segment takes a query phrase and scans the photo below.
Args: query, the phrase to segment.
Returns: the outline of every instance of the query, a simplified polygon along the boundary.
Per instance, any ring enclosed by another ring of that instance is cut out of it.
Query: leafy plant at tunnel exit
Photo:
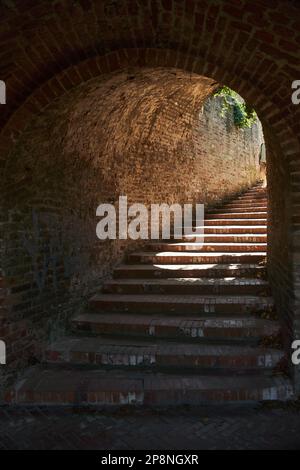
[[[227,112],[233,112],[234,122],[237,127],[242,128],[251,128],[253,124],[257,121],[257,115],[254,109],[245,103],[238,94],[227,86],[222,86],[213,96],[220,96],[223,98],[223,102],[221,114],[224,118]]]

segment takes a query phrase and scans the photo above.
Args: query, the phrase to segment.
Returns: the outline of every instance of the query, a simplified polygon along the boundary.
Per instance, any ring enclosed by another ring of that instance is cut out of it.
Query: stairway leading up
[[[277,319],[271,319],[274,303],[266,276],[265,263],[267,244],[267,204],[266,189],[256,186],[205,216],[204,246],[199,245],[194,235],[186,235],[179,241],[169,240],[150,242],[144,251],[130,254],[126,263],[114,269],[114,279],[105,283],[102,292],[90,299],[88,311],[72,319],[72,331],[69,335],[48,346],[44,364],[31,368],[7,395],[8,401],[15,403],[70,404],[83,405],[165,405],[200,404],[207,402],[286,400],[292,397],[290,381],[279,372],[284,353],[278,346],[280,327]]]

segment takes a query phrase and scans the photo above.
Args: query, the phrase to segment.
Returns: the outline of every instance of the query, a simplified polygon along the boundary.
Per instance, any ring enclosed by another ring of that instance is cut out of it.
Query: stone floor
[[[33,407],[34,408],[18,408],[6,407],[0,408],[0,450],[33,449],[83,449],[106,450],[192,450],[215,449],[300,449],[300,407],[293,405],[285,406],[237,405],[211,407],[160,409],[123,409],[108,411],[82,409]]]

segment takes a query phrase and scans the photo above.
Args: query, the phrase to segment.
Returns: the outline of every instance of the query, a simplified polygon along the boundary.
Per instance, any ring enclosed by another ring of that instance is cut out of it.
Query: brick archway
[[[286,347],[289,348],[291,339],[299,335],[298,274],[300,264],[298,238],[300,212],[297,187],[300,181],[300,153],[299,128],[300,108],[291,104],[291,82],[299,77],[299,60],[298,36],[300,11],[296,1],[285,2],[257,0],[253,2],[199,1],[187,1],[181,6],[173,0],[152,1],[142,6],[134,1],[121,1],[118,6],[113,2],[57,2],[51,10],[50,19],[48,7],[39,2],[33,2],[24,10],[20,1],[13,9],[3,7],[3,31],[0,41],[6,53],[3,62],[2,76],[7,82],[7,105],[0,121],[2,128],[0,143],[2,167],[11,150],[34,116],[44,111],[50,103],[92,78],[107,73],[137,67],[172,67],[211,78],[236,90],[256,109],[264,126],[269,152],[269,193],[270,201],[269,268],[278,306],[284,319],[286,331]],[[20,36],[12,34],[13,27],[17,27]],[[83,34],[83,28],[90,28],[88,36]],[[103,34],[97,35],[102,20]],[[16,60],[11,62],[10,47]],[[113,37],[110,37],[108,25],[113,29]],[[28,52],[22,44],[30,44]],[[56,36],[61,39],[59,45]],[[287,34],[293,39],[287,40]]]
[[[107,54],[93,57],[66,68],[61,72],[53,76],[35,90],[26,99],[3,125],[1,133],[1,147],[3,151],[8,150],[33,117],[45,109],[50,103],[89,80],[98,76],[122,70],[130,70],[130,67],[166,67],[179,69],[204,76],[210,77],[220,84],[226,84],[234,89],[250,103],[257,111],[262,122],[271,128],[277,136],[284,156],[289,160],[294,160],[298,150],[298,142],[293,130],[294,119],[292,113],[287,114],[282,110],[281,101],[277,101],[277,95],[273,96],[268,93],[268,86],[266,91],[261,86],[262,82],[256,83],[252,80],[239,78],[242,74],[239,70],[234,73],[228,67],[220,67],[217,62],[205,61],[201,58],[170,49],[136,48],[123,49],[123,48]],[[287,99],[289,105],[291,94],[290,89]],[[263,81],[263,74],[259,79]],[[295,107],[290,109],[295,112]]]

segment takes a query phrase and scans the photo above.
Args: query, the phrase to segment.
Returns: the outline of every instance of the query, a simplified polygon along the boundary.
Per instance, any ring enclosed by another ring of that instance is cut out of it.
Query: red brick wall
[[[284,163],[284,157],[278,158],[278,150],[280,147],[277,137],[266,131],[265,135],[267,146],[267,166],[268,188],[268,273],[271,284],[273,288],[273,294],[275,299],[277,312],[283,328],[283,338],[285,347],[288,355],[290,355],[291,345],[296,329],[296,325],[294,321],[293,278],[293,256],[292,239],[290,230],[292,215],[291,187],[290,176]],[[291,360],[289,362],[290,369],[292,367]]]
[[[2,319],[1,334],[7,341],[10,366],[6,370],[11,371],[40,358],[46,339],[63,332],[68,317],[83,308],[86,300],[110,273],[113,266],[121,260],[125,252],[136,248],[137,243],[129,241],[99,241],[96,237],[96,207],[102,202],[115,202],[120,195],[127,195],[129,202],[155,203],[159,202],[180,203],[195,201],[211,204],[252,184],[257,178],[257,158],[261,135],[259,129],[240,130],[234,125],[232,114],[222,119],[220,98],[212,98],[203,106],[205,99],[215,87],[212,80],[170,69],[133,69],[129,72],[117,73],[95,79],[54,103],[29,126],[10,153],[5,172],[4,215],[2,226],[4,230],[3,271],[10,293],[6,300],[8,310]]]

